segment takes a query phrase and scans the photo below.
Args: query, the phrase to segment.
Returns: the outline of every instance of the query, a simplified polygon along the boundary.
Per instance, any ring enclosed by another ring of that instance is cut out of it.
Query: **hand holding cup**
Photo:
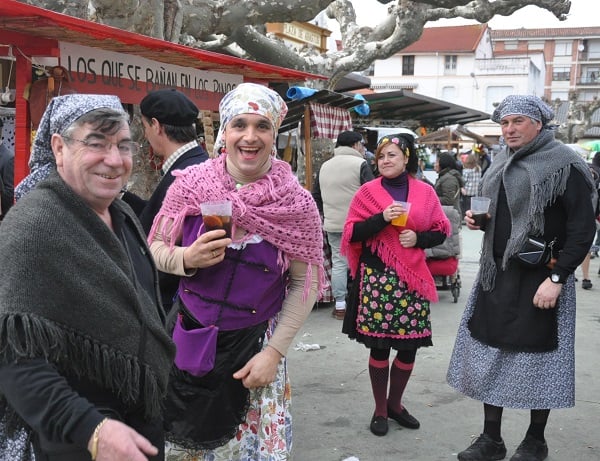
[[[200,206],[204,225],[206,232],[218,229],[224,229],[226,233],[224,238],[231,238],[232,232],[232,221],[231,217],[232,213],[232,203],[227,200],[222,200],[220,201],[214,201],[202,203]]]
[[[390,221],[392,225],[402,227],[406,226],[409,213],[411,206],[411,202],[399,201],[394,201],[392,205],[392,215],[394,217]]]
[[[486,222],[489,217],[488,213],[491,199],[487,197],[477,196],[472,196],[471,199],[471,203],[470,216],[473,221],[473,227],[480,227],[484,226]]]

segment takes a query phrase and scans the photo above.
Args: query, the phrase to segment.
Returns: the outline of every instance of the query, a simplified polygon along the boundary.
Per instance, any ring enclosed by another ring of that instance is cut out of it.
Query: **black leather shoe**
[[[387,434],[388,430],[388,425],[387,418],[382,416],[377,416],[373,415],[370,425],[370,429],[373,434],[377,436],[383,436]]]
[[[388,406],[388,417],[393,419],[400,425],[407,428],[414,429],[419,429],[420,425],[419,421],[411,415],[408,412],[404,407],[400,413],[398,413],[393,410]]]
[[[495,461],[504,459],[506,455],[506,448],[504,443],[502,440],[498,442],[493,440],[488,434],[481,434],[467,449],[459,453],[457,457],[459,461]]]
[[[510,461],[542,461],[546,459],[548,455],[548,449],[547,444],[527,434],[525,438],[520,444],[514,454],[510,459]]]

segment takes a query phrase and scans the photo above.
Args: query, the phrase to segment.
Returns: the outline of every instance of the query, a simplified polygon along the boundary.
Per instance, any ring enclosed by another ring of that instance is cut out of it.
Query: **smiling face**
[[[509,147],[513,150],[517,150],[533,141],[538,135],[542,127],[542,123],[529,117],[522,115],[508,115],[501,119],[500,124],[505,143]]]
[[[251,176],[263,170],[264,165],[270,161],[274,143],[274,132],[273,127],[269,119],[260,115],[254,114],[240,114],[232,119],[226,127],[223,136],[228,158],[239,171],[245,175]]]
[[[397,144],[390,142],[382,147],[377,156],[377,164],[378,170],[383,177],[390,179],[398,176],[405,171],[408,159]]]
[[[132,141],[128,125],[124,124],[113,134],[105,134],[92,130],[91,125],[85,124],[72,131],[68,137],[57,134],[52,135],[51,144],[55,155],[58,172],[65,182],[93,209],[100,214],[104,213],[120,192],[127,182],[132,170],[132,155],[124,155],[117,146],[121,143]],[[94,145],[106,145],[111,144],[109,148],[101,152],[93,148]]]

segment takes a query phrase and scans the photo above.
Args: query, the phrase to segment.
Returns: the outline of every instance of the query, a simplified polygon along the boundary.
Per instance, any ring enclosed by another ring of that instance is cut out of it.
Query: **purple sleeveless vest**
[[[241,250],[226,248],[225,259],[217,265],[198,270],[192,277],[181,277],[179,287],[179,296],[184,305],[202,325],[216,324],[222,330],[233,330],[258,324],[272,317],[281,310],[286,291],[288,276],[277,264],[278,256],[278,249],[264,240],[257,244],[248,244]],[[188,216],[184,222],[182,246],[187,246],[194,242],[199,234],[202,223],[202,216]]]

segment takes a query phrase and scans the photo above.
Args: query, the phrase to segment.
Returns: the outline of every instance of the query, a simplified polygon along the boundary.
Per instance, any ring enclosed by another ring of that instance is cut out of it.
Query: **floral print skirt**
[[[414,291],[409,290],[405,282],[400,279],[393,269],[387,268],[380,270],[361,264],[358,283],[357,298],[352,307],[355,311],[354,321],[355,332],[349,336],[368,347],[377,348],[411,349],[417,347],[432,345],[431,338],[430,301],[424,298]]]
[[[167,442],[165,461],[284,461],[290,459],[292,440],[292,423],[290,410],[291,402],[291,391],[285,357],[279,363],[275,381],[268,386],[250,390],[250,403],[245,422],[239,425],[236,435],[228,443],[213,450],[189,450]],[[274,329],[275,321],[270,321],[265,336],[265,348]]]

